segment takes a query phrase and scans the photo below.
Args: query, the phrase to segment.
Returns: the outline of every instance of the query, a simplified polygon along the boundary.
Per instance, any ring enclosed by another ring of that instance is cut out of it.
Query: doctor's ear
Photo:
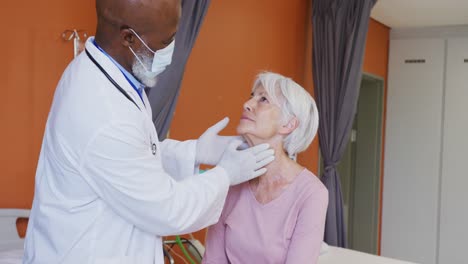
[[[124,28],[120,30],[120,40],[122,45],[126,47],[132,46],[134,43],[136,38],[133,33],[129,28]]]
[[[281,126],[279,133],[282,134],[287,135],[293,132],[299,125],[299,120],[295,117],[293,117],[285,124]]]

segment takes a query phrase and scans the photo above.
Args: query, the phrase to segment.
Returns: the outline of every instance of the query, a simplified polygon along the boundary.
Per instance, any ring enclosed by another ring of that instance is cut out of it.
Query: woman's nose
[[[251,104],[252,99],[249,99],[249,100],[245,102],[243,106],[245,111],[247,111],[251,112],[253,108]]]

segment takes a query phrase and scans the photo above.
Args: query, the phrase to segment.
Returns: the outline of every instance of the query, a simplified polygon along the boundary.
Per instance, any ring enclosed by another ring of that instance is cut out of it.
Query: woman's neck
[[[271,148],[273,148],[275,152],[275,160],[266,166],[267,172],[263,175],[249,181],[250,186],[257,199],[260,203],[266,203],[278,197],[282,192],[286,188],[293,182],[295,178],[304,168],[289,158],[289,157],[284,151],[282,141],[278,142],[274,140],[269,142],[256,142],[253,140],[248,140],[249,144],[256,145],[260,143],[269,143]]]

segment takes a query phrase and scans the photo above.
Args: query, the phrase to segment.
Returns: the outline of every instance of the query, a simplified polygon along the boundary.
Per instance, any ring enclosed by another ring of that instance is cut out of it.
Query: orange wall
[[[0,44],[3,59],[0,68],[2,102],[0,106],[0,144],[2,151],[0,151],[0,208],[10,207],[23,208],[30,208],[32,203],[35,172],[46,120],[55,87],[64,69],[73,56],[73,46],[71,42],[64,42],[61,38],[62,32],[66,29],[86,29],[90,34],[94,33],[96,21],[94,7],[94,1],[70,0],[49,0],[46,5],[41,1],[29,1],[25,3],[14,1],[3,1],[1,9],[0,22],[3,26],[2,40]]]
[[[364,57],[363,70],[364,72],[373,74],[387,80],[388,60],[389,41],[390,33],[390,28],[372,19],[371,19],[369,24],[368,37],[367,35],[366,48]]]

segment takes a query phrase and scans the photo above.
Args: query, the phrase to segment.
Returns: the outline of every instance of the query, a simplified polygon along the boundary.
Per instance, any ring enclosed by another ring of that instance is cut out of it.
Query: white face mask
[[[162,49],[156,51],[156,52],[151,49],[141,38],[133,29],[130,29],[135,35],[143,44],[153,55],[152,65],[147,65],[149,64],[147,60],[143,60],[135,53],[131,47],[129,47],[131,51],[134,55],[140,64],[145,70],[145,77],[149,79],[155,79],[157,75],[158,75],[164,71],[168,65],[170,65],[172,61],[172,58],[175,46],[175,39],[169,45]],[[151,67],[151,70],[148,69]]]

